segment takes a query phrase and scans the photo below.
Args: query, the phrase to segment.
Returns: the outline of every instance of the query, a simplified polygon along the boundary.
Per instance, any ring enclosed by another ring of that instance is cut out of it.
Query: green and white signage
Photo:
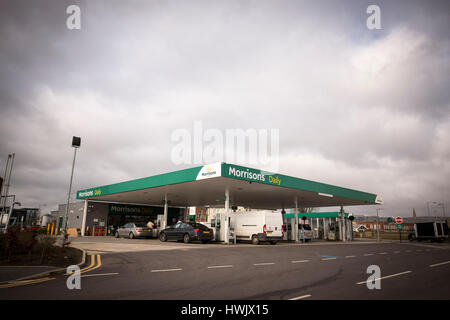
[[[227,178],[270,185],[276,187],[295,189],[315,193],[319,196],[330,197],[339,197],[361,201],[367,204],[379,204],[383,203],[382,199],[378,196],[373,194],[312,181],[261,170],[225,163],[218,162],[210,165],[201,166],[134,180],[103,186],[77,191],[77,199],[94,199],[101,196],[133,191],[189,182],[200,180]]]
[[[150,215],[154,213],[154,208],[143,206],[130,205],[118,204],[109,204],[109,208],[108,213],[111,215]]]

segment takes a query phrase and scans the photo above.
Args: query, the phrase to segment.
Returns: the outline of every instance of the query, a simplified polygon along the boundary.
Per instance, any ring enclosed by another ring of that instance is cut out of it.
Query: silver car
[[[141,223],[138,222],[134,223],[128,223],[121,227],[120,227],[116,230],[115,237],[118,238],[123,237],[127,237],[131,239],[141,237],[152,237],[153,233],[153,232],[152,228],[148,228],[145,223]]]

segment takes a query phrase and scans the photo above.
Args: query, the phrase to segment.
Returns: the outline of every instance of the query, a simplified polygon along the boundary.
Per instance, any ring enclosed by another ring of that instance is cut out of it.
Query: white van
[[[269,211],[248,211],[250,212],[233,213],[231,216],[231,228],[233,228],[237,241],[250,241],[256,245],[262,242],[271,242],[269,243],[274,244],[283,239],[283,221],[281,212]]]

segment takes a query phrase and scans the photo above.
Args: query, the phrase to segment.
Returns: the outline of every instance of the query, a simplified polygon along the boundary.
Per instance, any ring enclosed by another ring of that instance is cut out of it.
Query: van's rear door
[[[283,225],[282,217],[281,213],[275,212],[270,212],[266,213],[265,218],[266,232],[267,236],[276,237],[282,237],[282,223]]]

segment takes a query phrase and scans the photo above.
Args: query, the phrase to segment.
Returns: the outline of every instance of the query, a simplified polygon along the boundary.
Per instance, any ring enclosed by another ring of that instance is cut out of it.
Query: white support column
[[[316,230],[317,228],[316,235],[317,239],[321,238],[319,237],[320,233],[320,229],[319,218],[316,218]]]
[[[343,242],[346,242],[347,240],[347,233],[346,229],[347,229],[345,216],[345,212],[343,208],[343,206],[341,206],[341,211],[342,227],[343,231],[342,229],[343,239],[342,237]]]
[[[294,228],[295,242],[297,243],[299,242],[299,238],[298,221],[299,223],[298,214],[298,200],[296,196],[295,198],[295,213],[294,218],[295,224]]]
[[[225,222],[224,226],[225,238],[225,243],[228,244],[229,244],[229,190],[230,189],[226,188],[225,193]]]
[[[84,237],[85,235],[86,223],[88,208],[88,200],[84,200],[84,204],[83,215],[81,231],[81,236]]]
[[[168,203],[167,194],[165,194],[164,203],[164,215],[162,223],[162,227],[161,230],[165,229],[167,227],[168,211]]]

